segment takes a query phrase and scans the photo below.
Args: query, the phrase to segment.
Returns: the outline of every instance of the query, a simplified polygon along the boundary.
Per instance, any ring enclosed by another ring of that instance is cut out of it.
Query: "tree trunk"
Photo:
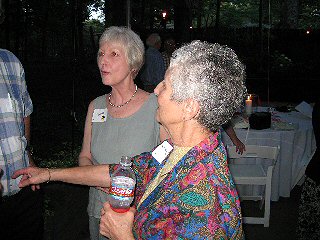
[[[112,17],[112,25],[121,26],[125,26],[126,24],[126,0],[112,0],[112,13],[111,11]]]
[[[20,49],[20,40],[21,32],[20,28],[21,22],[21,12],[22,10],[21,3],[20,1],[16,1],[16,7],[17,5],[15,12],[17,13],[13,16],[15,16],[13,20],[14,25],[12,26],[15,26],[14,37],[14,51],[19,57],[21,56]]]
[[[219,41],[220,27],[220,14],[221,4],[221,0],[217,0],[216,13],[216,19],[214,27],[214,41],[217,42]]]
[[[10,49],[10,29],[9,12],[9,0],[4,0],[3,3],[3,7],[5,10],[5,16],[4,20],[2,24],[4,27],[5,44],[5,48],[8,49]]]
[[[259,58],[259,62],[260,70],[262,69],[262,65],[263,52],[264,45],[263,47],[263,1],[265,0],[260,0],[259,7],[259,37],[260,45]]]
[[[47,28],[49,13],[48,5],[46,4],[42,4],[43,9],[44,7],[43,14],[43,20],[41,24],[41,58],[43,61],[46,55],[47,57]]]
[[[149,2],[149,14],[148,12],[149,18],[149,22],[148,20],[150,30],[152,31],[154,27],[154,13],[153,9],[154,11],[154,6],[152,2]]]
[[[139,16],[141,17],[140,28],[142,25],[143,27],[145,23],[144,20],[145,16],[145,12],[144,12],[146,4],[145,5],[145,0],[142,0],[141,3],[141,7],[140,11],[141,15]]]
[[[282,3],[281,7],[280,26],[281,28],[285,28],[294,29],[298,27],[299,6],[299,0],[283,0]]]
[[[77,13],[77,20],[76,25],[77,29],[78,41],[78,55],[79,60],[82,60],[83,58],[82,56],[84,55],[83,50],[84,50],[83,43],[83,23],[85,19],[84,19],[85,3],[82,1],[78,1],[78,5],[76,15]]]
[[[28,52],[30,49],[28,47],[28,39],[29,33],[28,35],[29,19],[30,19],[29,12],[30,14],[29,6],[30,5],[26,4],[25,9],[25,14],[24,31],[24,35],[23,33],[24,38],[23,42],[24,58],[23,57],[25,63],[26,62],[28,61]]]
[[[198,30],[200,30],[202,26],[202,22],[203,6],[203,0],[199,0],[199,2],[197,10],[197,26]]]
[[[190,10],[187,6],[185,2],[185,0],[176,0],[174,3],[174,26],[175,36],[177,36],[177,37],[178,42],[189,42],[190,40],[190,27],[191,23],[190,14]]]

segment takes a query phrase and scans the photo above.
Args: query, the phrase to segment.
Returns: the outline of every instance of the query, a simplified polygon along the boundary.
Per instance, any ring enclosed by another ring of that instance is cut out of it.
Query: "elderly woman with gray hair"
[[[220,127],[230,119],[241,103],[246,89],[244,84],[245,68],[231,48],[199,41],[195,41],[180,48],[174,52],[170,65],[163,82],[158,85],[155,92],[158,96],[157,120],[167,129],[170,135],[170,139],[164,142],[152,152],[143,153],[133,158],[133,167],[137,180],[134,205],[127,213],[116,213],[111,209],[109,204],[105,203],[101,213],[100,233],[112,239],[244,239],[239,198],[233,181],[228,168],[226,151],[219,134]],[[110,186],[110,178],[108,173],[112,173],[115,167],[106,165],[87,169],[53,169],[49,171],[52,180],[60,180],[76,183],[93,185]],[[49,176],[47,169],[29,168],[18,171],[15,175],[24,174],[29,174],[29,178],[21,182],[21,186],[47,181]]]

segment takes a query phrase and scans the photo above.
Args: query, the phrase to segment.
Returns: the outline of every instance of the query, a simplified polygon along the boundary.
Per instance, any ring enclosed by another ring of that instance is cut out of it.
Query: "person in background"
[[[112,211],[109,204],[105,203],[101,214],[100,233],[112,239],[244,239],[240,203],[236,188],[228,168],[226,151],[219,132],[222,124],[226,123],[231,118],[242,102],[245,91],[244,79],[245,75],[245,68],[232,49],[225,46],[199,41],[195,41],[178,49],[174,53],[164,79],[156,88],[155,92],[158,96],[157,120],[169,131],[170,139],[164,142],[151,152],[146,152],[132,158],[137,181],[134,205],[128,212],[120,214]],[[21,188],[30,184],[45,182],[49,179],[94,186],[110,187],[110,176],[118,166],[101,165],[64,169],[51,169],[29,168],[18,170],[13,177],[23,175],[29,177],[20,182]]]
[[[142,73],[141,74],[141,78],[144,88],[147,92],[153,92],[154,88],[158,85],[157,84],[163,80],[165,73],[165,66],[164,61],[160,52],[161,44],[162,44],[160,35],[157,33],[151,33],[146,40],[147,49],[145,55],[145,62]]]
[[[238,138],[234,129],[231,122],[229,120],[229,122],[223,125],[222,126],[222,127],[227,134],[228,136],[232,142],[236,147],[236,151],[241,154],[245,151],[245,146],[239,138]]]
[[[176,48],[176,44],[174,39],[172,37],[165,39],[163,46],[164,51],[161,53],[164,61],[166,71],[170,64],[170,61],[172,54]]]
[[[302,189],[298,213],[297,239],[302,240],[316,240],[320,239],[320,177],[320,103],[319,96],[313,108],[312,117],[312,121],[316,142],[316,150],[306,169],[306,178],[304,183]]]
[[[134,156],[142,152],[152,150],[160,141],[160,130],[161,132],[161,137],[166,136],[164,129],[160,127],[159,123],[156,121],[155,116],[158,105],[156,96],[138,88],[134,80],[144,62],[144,47],[143,43],[138,35],[128,28],[124,27],[117,27],[113,26],[106,29],[100,38],[97,61],[103,84],[111,86],[112,91],[93,100],[89,105],[85,125],[82,149],[79,156],[79,166],[119,163],[121,156]],[[100,212],[102,205],[106,200],[107,195],[101,188],[91,187],[89,191],[89,201],[88,208],[90,236],[92,240],[101,239],[99,232]]]
[[[30,143],[31,134],[30,129],[30,115],[33,110],[32,101],[27,90],[24,68],[18,58],[11,52],[4,49],[0,49],[0,145],[0,169],[1,173],[2,197],[0,197],[0,238],[14,240],[31,239],[38,240],[43,239],[43,210],[42,193],[39,191],[34,191],[40,187],[36,184],[31,188],[20,189],[18,185],[19,179],[12,179],[11,176],[15,170],[29,166],[35,166],[27,149]]]

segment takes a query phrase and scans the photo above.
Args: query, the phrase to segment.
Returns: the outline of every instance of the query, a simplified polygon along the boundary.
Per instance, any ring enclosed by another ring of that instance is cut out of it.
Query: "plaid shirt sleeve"
[[[3,187],[3,195],[11,195],[16,193],[21,189],[18,187],[19,179],[11,179],[11,176],[14,171],[29,165],[29,162],[26,149],[27,141],[25,137],[24,118],[30,115],[33,110],[32,102],[28,92],[25,80],[25,73],[21,63],[15,55],[8,51],[0,48],[0,99],[1,103],[0,108],[0,167],[3,171],[3,175],[1,178],[1,183]]]

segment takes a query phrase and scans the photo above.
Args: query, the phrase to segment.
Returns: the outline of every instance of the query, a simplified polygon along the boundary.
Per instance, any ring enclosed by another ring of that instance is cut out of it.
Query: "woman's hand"
[[[245,146],[237,137],[234,141],[233,139],[233,143],[236,147],[236,151],[240,154],[244,154],[243,153],[245,150]]]
[[[25,168],[15,171],[12,177],[14,179],[20,176],[22,176],[22,177],[19,183],[19,187],[24,187],[30,185],[34,185],[42,183],[50,180],[50,170],[46,168],[30,167],[26,168]]]
[[[245,146],[240,140],[237,136],[235,131],[234,131],[233,127],[228,124],[224,129],[227,134],[231,140],[234,145],[236,146],[236,150],[239,154],[243,154],[243,153],[245,150]]]
[[[35,166],[33,159],[32,161],[32,157],[30,153],[29,156],[29,167],[36,167],[36,164]],[[34,191],[39,190],[40,189],[40,185],[38,184],[34,185],[31,185],[31,189]]]
[[[134,215],[136,211],[135,208],[130,208],[129,212],[121,213],[114,212],[111,208],[109,203],[105,203],[102,209],[101,209],[100,232],[102,235],[111,239],[118,240],[129,240],[134,239],[132,231],[133,223],[134,219]]]

